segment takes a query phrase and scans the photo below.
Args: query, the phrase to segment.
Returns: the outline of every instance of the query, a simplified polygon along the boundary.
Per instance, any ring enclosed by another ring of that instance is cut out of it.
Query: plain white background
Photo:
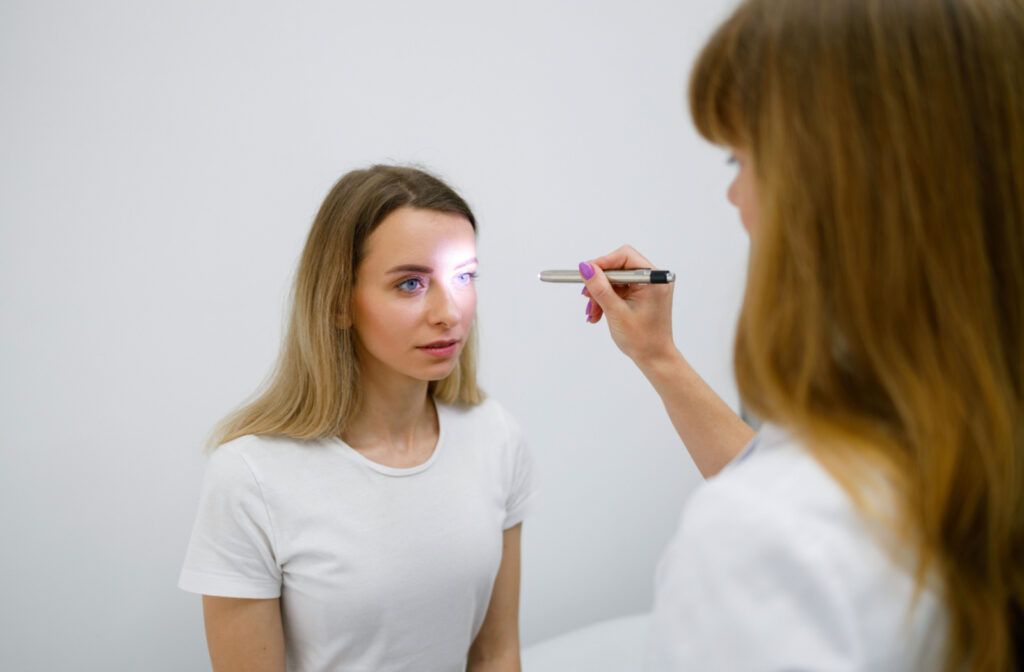
[[[734,3],[727,0],[337,2],[111,1],[7,0],[0,5],[0,354],[0,668],[11,670],[208,670],[199,599],[175,588],[205,466],[200,446],[213,423],[257,388],[275,360],[292,273],[313,216],[330,186],[344,172],[376,162],[420,163],[448,180],[469,202],[479,219],[481,367],[484,387],[522,421],[542,473],[545,498],[524,527],[522,629],[524,645],[597,621],[649,609],[654,565],[698,476],[647,382],[614,347],[604,326],[585,325],[579,286],[542,285],[535,278],[541,268],[569,268],[629,241],[676,276],[674,323],[677,343],[698,370],[735,407],[730,348],[745,272],[747,240],[724,194],[732,175],[723,150],[706,145],[692,130],[685,103],[686,77],[698,48]]]

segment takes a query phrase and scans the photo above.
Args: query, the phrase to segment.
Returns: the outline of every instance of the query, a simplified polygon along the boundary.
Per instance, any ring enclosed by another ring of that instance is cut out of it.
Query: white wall
[[[275,357],[291,275],[313,215],[330,185],[345,171],[379,161],[418,162],[449,179],[478,214],[483,383],[521,420],[531,439],[546,489],[543,507],[525,524],[522,617],[525,644],[592,622],[648,608],[655,561],[697,476],[653,393],[600,327],[586,325],[578,286],[540,285],[535,273],[598,255],[628,241],[677,274],[674,322],[678,344],[714,387],[735,405],[729,359],[745,263],[746,239],[723,195],[730,177],[722,152],[698,140],[685,113],[685,79],[696,49],[733,2],[657,0],[489,3],[469,0],[423,2],[115,1],[7,0],[0,5],[0,572],[0,668],[11,670],[187,670],[208,668],[198,598],[175,589],[205,464],[199,446],[212,424],[258,385]]]

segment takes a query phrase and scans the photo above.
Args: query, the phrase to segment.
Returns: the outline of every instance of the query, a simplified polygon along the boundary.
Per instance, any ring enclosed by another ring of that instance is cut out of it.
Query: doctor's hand
[[[603,270],[655,268],[653,264],[631,247],[625,246],[607,255],[579,265],[586,285],[585,294],[589,296],[588,322],[595,323],[605,316],[612,337],[618,347],[634,361],[661,397],[675,429],[703,475],[707,477],[715,474],[735,457],[755,434],[692,368],[675,346],[672,336],[671,316],[673,284],[625,285],[610,285]]]
[[[635,284],[611,285],[602,271],[657,267],[628,244],[607,255],[580,264],[580,271],[586,286],[583,293],[590,298],[587,308],[588,322],[597,323],[605,316],[613,340],[622,352],[628,356],[642,369],[659,361],[679,355],[673,342],[671,317],[673,284]]]

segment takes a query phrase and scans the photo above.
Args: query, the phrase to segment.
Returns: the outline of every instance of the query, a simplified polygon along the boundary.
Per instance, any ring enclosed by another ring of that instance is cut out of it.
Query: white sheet
[[[523,672],[572,672],[576,671],[599,672],[631,672],[641,669],[646,642],[649,614],[643,613],[603,621],[547,639],[525,648],[522,653]]]

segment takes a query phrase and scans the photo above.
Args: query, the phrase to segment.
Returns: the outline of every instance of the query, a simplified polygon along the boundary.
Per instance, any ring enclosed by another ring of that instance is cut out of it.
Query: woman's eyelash
[[[412,292],[425,287],[427,283],[422,278],[416,277],[410,277],[402,280],[395,285],[396,289],[406,292]],[[455,277],[468,283],[475,281],[478,276],[478,271],[459,273]]]
[[[397,288],[406,291],[414,291],[424,285],[423,281],[417,277],[411,277],[403,280],[396,285]],[[415,283],[416,286],[407,286],[411,283]]]

